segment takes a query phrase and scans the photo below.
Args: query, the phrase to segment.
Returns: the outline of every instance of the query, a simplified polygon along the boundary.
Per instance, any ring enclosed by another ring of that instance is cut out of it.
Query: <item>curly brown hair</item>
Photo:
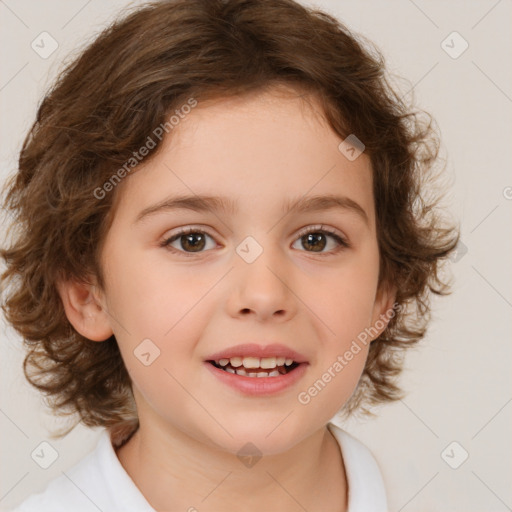
[[[23,142],[18,169],[5,186],[4,206],[13,216],[10,245],[0,250],[7,266],[1,278],[8,285],[3,309],[7,319],[22,337],[27,351],[23,367],[26,378],[47,397],[47,404],[59,415],[75,415],[76,423],[109,428],[114,439],[123,440],[138,424],[130,380],[114,336],[100,344],[82,337],[68,322],[56,285],[60,278],[89,282],[92,275],[102,287],[104,283],[99,257],[115,211],[119,186],[99,199],[97,191],[146,143],[148,136],[191,96],[199,101],[241,95],[281,83],[315,96],[330,127],[342,138],[354,133],[364,144],[372,165],[380,264],[379,285],[395,284],[397,311],[382,334],[370,344],[368,360],[356,391],[344,410],[369,413],[369,406],[401,398],[402,394],[396,380],[402,368],[404,350],[424,337],[431,313],[430,294],[449,294],[449,283],[443,281],[441,264],[456,247],[460,235],[457,227],[445,224],[439,213],[440,193],[432,193],[440,143],[430,114],[407,105],[390,83],[381,53],[369,40],[353,33],[333,16],[289,0],[176,0],[149,3],[125,14],[106,29],[64,69],[40,105],[35,122]],[[144,161],[154,158],[161,146],[160,140]]]

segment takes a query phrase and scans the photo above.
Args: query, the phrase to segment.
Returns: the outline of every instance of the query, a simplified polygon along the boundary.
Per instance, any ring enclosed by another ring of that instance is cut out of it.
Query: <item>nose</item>
[[[250,263],[237,255],[234,272],[232,272],[230,284],[231,288],[227,305],[229,314],[234,317],[251,317],[260,322],[268,321],[269,319],[278,320],[282,322],[290,320],[296,314],[297,306],[297,298],[293,291],[293,274],[291,264],[286,262],[285,257],[278,249],[265,248],[255,260]]]

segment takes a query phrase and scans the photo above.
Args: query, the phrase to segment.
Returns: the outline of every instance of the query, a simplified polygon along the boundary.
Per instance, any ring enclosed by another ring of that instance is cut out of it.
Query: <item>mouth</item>
[[[258,357],[244,357],[236,356],[229,358],[223,358],[216,360],[209,360],[207,362],[219,369],[228,373],[234,374],[245,377],[256,378],[273,378],[290,373],[300,364],[292,359],[283,357],[273,356],[260,358]]]
[[[244,395],[257,396],[275,395],[293,387],[305,374],[310,363],[304,356],[284,345],[272,344],[264,346],[257,344],[247,344],[236,346],[211,355],[204,362],[205,366],[217,380]]]

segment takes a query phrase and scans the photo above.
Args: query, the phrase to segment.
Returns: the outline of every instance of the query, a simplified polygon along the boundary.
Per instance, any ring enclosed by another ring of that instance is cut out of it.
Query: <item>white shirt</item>
[[[104,429],[94,450],[66,472],[50,481],[46,488],[40,493],[34,494],[25,499],[13,512],[156,512],[149,504],[121,464],[111,443],[108,431]],[[355,438],[331,422],[328,427],[340,445],[348,482],[348,512],[387,512],[386,495],[382,477],[378,465],[368,448]]]

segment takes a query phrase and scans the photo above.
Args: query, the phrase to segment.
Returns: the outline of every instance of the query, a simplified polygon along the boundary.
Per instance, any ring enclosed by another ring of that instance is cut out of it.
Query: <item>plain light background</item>
[[[404,95],[413,93],[418,106],[432,113],[441,129],[450,214],[461,221],[462,244],[451,267],[455,280],[453,295],[433,300],[433,318],[426,339],[406,357],[406,369],[400,382],[408,393],[404,400],[378,408],[376,419],[353,420],[341,425],[365,443],[375,453],[386,482],[390,511],[512,511],[511,471],[512,375],[512,269],[511,265],[512,155],[512,3],[508,0],[454,1],[387,0],[302,2],[319,7],[339,17],[350,28],[372,40],[385,55],[389,71],[409,80],[400,83]],[[80,0],[58,1],[0,0],[1,33],[0,76],[1,127],[1,182],[15,170],[17,154],[45,90],[62,67],[63,59],[89,42],[128,2],[121,0]],[[0,510],[8,510],[30,494],[42,490],[48,481],[70,467],[93,448],[100,432],[78,426],[63,440],[50,439],[47,428],[56,424],[45,408],[39,395],[25,381],[22,371],[21,340],[2,318],[0,419],[2,460],[0,476]],[[59,457],[48,469],[42,469],[30,456],[45,440],[53,446]],[[58,49],[45,60],[30,45],[45,30],[58,42]]]

